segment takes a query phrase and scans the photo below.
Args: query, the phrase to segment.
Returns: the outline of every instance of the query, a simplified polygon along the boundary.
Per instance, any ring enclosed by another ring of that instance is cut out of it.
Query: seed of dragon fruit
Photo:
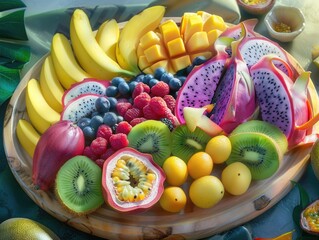
[[[226,72],[222,78],[219,85],[216,90],[212,102],[214,106],[210,117],[212,121],[216,123],[227,133],[229,133],[240,124],[256,116],[256,112],[258,109],[256,102],[254,85],[245,62],[243,62],[241,58],[233,54],[232,59],[227,68]],[[232,51],[235,53],[239,42],[237,41],[232,43]]]
[[[310,72],[302,72],[295,82],[275,66],[273,60],[274,56],[263,56],[256,64],[251,67],[250,71],[255,87],[256,94],[260,110],[262,120],[269,122],[279,127],[287,137],[289,148],[291,148],[300,143],[305,137],[307,132],[307,128],[311,128],[314,123],[318,121],[318,117],[312,118],[307,96],[307,88],[310,77]]]
[[[77,123],[79,119],[88,116],[92,113],[96,111],[96,109],[95,104],[96,100],[101,96],[97,94],[81,94],[81,95],[75,98],[68,102],[68,103],[64,108],[61,114],[61,120],[69,120],[75,123]]]
[[[207,61],[203,64],[195,67],[188,76],[184,83],[182,87],[178,92],[176,100],[175,110],[175,114],[178,120],[182,125],[185,121],[183,114],[183,107],[196,107],[200,108],[205,106],[211,104],[212,99],[220,79],[224,71],[225,67],[226,61],[229,57],[225,50],[225,45],[221,44],[223,40],[220,40],[220,44],[216,45],[216,49],[217,53],[214,57]]]
[[[105,95],[106,89],[110,84],[110,81],[104,80],[100,80],[89,78],[77,83],[73,84],[69,89],[65,91],[62,98],[62,102],[63,106],[67,106],[68,102],[82,94],[92,94]]]
[[[256,36],[254,29],[258,22],[258,19],[254,18],[256,19],[250,19],[243,21],[240,23],[236,25],[230,27],[223,32],[220,36],[221,37],[229,37],[235,39],[233,40],[237,40],[241,38],[243,34],[242,32],[242,28],[241,24],[244,24],[246,28],[246,34],[244,34],[248,37],[251,37]]]

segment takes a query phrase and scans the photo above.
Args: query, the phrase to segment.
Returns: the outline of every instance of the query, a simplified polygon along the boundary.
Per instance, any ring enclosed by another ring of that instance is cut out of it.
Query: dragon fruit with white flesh
[[[258,19],[254,18],[255,19],[249,19],[242,22],[236,25],[230,27],[225,30],[220,36],[221,37],[229,37],[234,39],[235,40],[239,40],[242,36],[243,35],[242,30],[242,24],[244,24],[246,28],[246,37],[251,37],[256,36],[254,29],[256,26],[258,22]]]
[[[215,92],[212,102],[214,106],[210,117],[212,121],[216,123],[227,133],[229,133],[240,124],[252,118],[256,115],[256,111],[258,111],[258,107],[256,103],[254,85],[252,81],[247,67],[240,57],[234,54],[230,63],[227,68],[226,72],[222,78],[218,87]],[[237,41],[232,43],[232,49],[233,53],[236,53],[236,49],[239,42]]]
[[[89,78],[77,83],[73,84],[69,89],[65,91],[62,98],[62,102],[63,106],[67,106],[68,102],[77,97],[83,94],[92,94],[105,95],[106,89],[110,84],[110,81],[104,80],[100,80]]]
[[[310,78],[310,72],[304,72],[294,81],[274,65],[274,57],[278,62],[281,59],[272,55],[262,57],[255,65],[250,68],[251,75],[254,82],[256,94],[260,110],[262,120],[273,124],[279,127],[287,137],[289,148],[291,148],[302,142],[307,133],[307,129],[310,129],[318,120],[318,115],[314,117],[312,116],[309,102],[307,96],[307,88]]]

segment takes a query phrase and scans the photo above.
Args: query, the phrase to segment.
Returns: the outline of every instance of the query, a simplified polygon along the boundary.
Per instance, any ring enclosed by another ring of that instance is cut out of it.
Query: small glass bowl
[[[266,2],[264,3],[259,3],[253,4],[245,3],[245,1],[243,0],[237,0],[237,4],[243,9],[247,12],[253,15],[262,15],[267,13],[274,5],[276,1],[277,0],[266,0]]]
[[[265,23],[269,33],[271,37],[278,40],[282,42],[289,42],[293,40],[295,38],[304,30],[305,26],[305,19],[304,15],[300,9],[294,7],[286,6],[282,6],[278,5],[280,6],[276,6],[266,15],[265,19]],[[285,24],[289,26],[291,30],[291,32],[279,32],[274,29],[275,24],[279,24],[281,23]]]

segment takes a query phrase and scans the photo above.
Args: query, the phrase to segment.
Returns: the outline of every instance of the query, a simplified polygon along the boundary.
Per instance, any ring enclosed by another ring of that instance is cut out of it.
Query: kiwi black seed
[[[240,133],[233,135],[229,136],[232,148],[231,154],[226,162],[228,165],[234,162],[241,162],[247,166],[250,170],[252,175],[252,179],[256,180],[260,180],[268,178],[272,176],[276,172],[279,167],[280,162],[282,157],[277,143],[273,139],[266,135],[261,133],[252,133]]]
[[[255,132],[262,133],[270,137],[276,141],[279,147],[282,154],[283,154],[287,151],[288,145],[287,137],[285,135],[276,125],[263,121],[259,120],[251,120],[241,124],[232,131],[231,135],[238,134],[236,133]]]
[[[104,202],[101,179],[102,177],[102,171],[100,167],[87,157],[83,156],[75,156],[66,162],[60,169],[57,174],[56,181],[56,194],[58,199],[67,209],[76,214],[80,215],[89,213],[95,210],[101,206]]]
[[[186,125],[180,125],[173,130],[172,135],[172,154],[180,158],[186,162],[188,162],[188,161],[193,154],[200,151],[204,151],[206,146],[208,142],[211,138],[209,135],[199,128],[196,128],[194,132],[191,132]]]
[[[141,152],[148,153],[152,155],[154,160],[158,165],[162,166],[164,161],[170,156],[171,152],[171,133],[168,127],[162,122],[154,120],[148,120],[134,126],[131,130],[129,134],[128,133],[129,146],[136,149]]]

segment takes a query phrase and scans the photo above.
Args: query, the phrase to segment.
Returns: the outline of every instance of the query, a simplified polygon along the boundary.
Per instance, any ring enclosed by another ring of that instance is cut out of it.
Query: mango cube
[[[165,51],[164,47],[158,44],[156,44],[148,48],[144,51],[144,53],[148,62],[150,63],[154,63],[154,62],[162,60],[167,58],[167,55]]]
[[[180,55],[185,54],[186,52],[185,46],[183,41],[182,38],[177,38],[173,40],[172,40],[169,42],[167,42],[167,46],[168,52],[170,57],[174,57]]]
[[[196,14],[197,13],[189,12],[185,12],[182,17],[180,27],[180,34],[183,35],[184,35],[185,30],[189,20],[191,16],[195,16]]]
[[[223,18],[217,15],[211,15],[209,18],[208,17],[204,23],[203,28],[204,31],[208,32],[214,29],[219,29],[217,30],[224,31],[227,27],[227,26],[224,21]]]
[[[203,32],[197,32],[193,34],[189,40],[186,45],[186,48],[189,53],[192,53],[205,50],[209,48],[209,43],[207,33],[202,31]]]
[[[210,31],[207,34],[208,39],[209,43],[209,45],[211,45],[212,46],[215,42],[218,37],[219,37],[222,32],[223,31],[221,31],[217,29],[214,29]]]
[[[166,42],[166,43],[170,41],[180,37],[180,32],[179,28],[176,23],[172,20],[168,20],[160,25],[159,28],[163,38],[164,42]]]
[[[141,70],[143,70],[148,67],[150,66],[150,64],[147,60],[146,56],[144,55],[139,55],[138,60],[138,65]]]
[[[183,38],[184,38],[184,42],[187,43],[190,38],[194,33],[199,32],[203,30],[203,24],[201,16],[197,15],[193,15],[195,16],[190,16],[187,23],[185,27],[185,30]]]
[[[171,60],[171,61],[173,68],[175,71],[176,72],[180,70],[185,68],[191,64],[191,61],[189,55],[185,55],[180,57],[172,59]]]
[[[158,44],[159,44],[161,40],[160,39],[159,35],[157,35],[154,31],[150,31],[148,32],[144,35],[141,37],[140,42],[140,44],[139,42],[141,48],[146,49],[153,45]]]

